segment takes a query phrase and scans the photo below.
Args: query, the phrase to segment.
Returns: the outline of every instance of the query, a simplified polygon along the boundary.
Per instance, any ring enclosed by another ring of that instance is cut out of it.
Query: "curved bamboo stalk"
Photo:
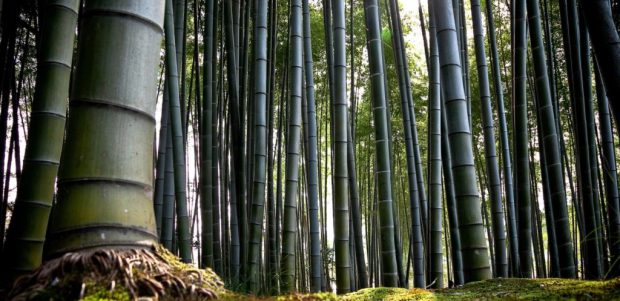
[[[620,121],[620,81],[620,68],[616,67],[620,65],[620,38],[613,21],[610,2],[603,0],[591,0],[589,1],[582,1],[582,7],[595,54],[598,66],[601,73],[605,88],[616,122]]]
[[[286,155],[286,179],[284,205],[283,222],[281,273],[281,292],[290,292],[295,290],[295,272],[297,240],[297,203],[299,172],[299,165],[301,141],[301,129],[302,67],[302,9],[301,0],[290,0],[290,28],[289,89],[288,120]]]
[[[41,14],[39,52],[37,82],[32,107],[31,119],[25,153],[23,171],[18,184],[15,206],[7,235],[2,258],[3,281],[10,282],[17,275],[30,272],[41,264],[44,244],[54,192],[54,185],[60,159],[65,125],[66,111],[76,26],[78,14],[79,0],[66,1],[50,0],[41,2]]]
[[[612,120],[609,107],[609,103],[604,89],[599,69],[595,62],[595,75],[598,105],[599,124],[601,136],[601,161],[603,165],[603,179],[605,183],[605,194],[607,201],[608,227],[608,241],[610,253],[610,268],[605,278],[617,277],[620,273],[620,244],[617,243],[620,236],[620,215],[618,213],[620,209],[619,202],[617,173],[615,152],[612,125]]]

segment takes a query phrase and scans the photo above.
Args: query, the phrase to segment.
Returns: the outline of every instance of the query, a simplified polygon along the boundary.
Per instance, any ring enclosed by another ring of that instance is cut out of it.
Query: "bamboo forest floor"
[[[362,300],[377,301],[381,300],[392,301],[417,300],[427,301],[436,300],[620,300],[620,277],[604,281],[593,281],[551,278],[543,279],[519,279],[515,278],[495,279],[470,283],[461,287],[432,290],[418,289],[388,288],[382,287],[364,289],[344,295],[338,295],[331,293],[297,294],[278,296],[255,296],[233,292],[224,288],[225,284],[210,269],[199,270],[190,265],[182,263],[177,258],[159,245],[153,252],[165,267],[164,272],[148,278],[144,273],[142,268],[130,268],[128,282],[119,280],[117,273],[111,271],[118,268],[114,265],[110,265],[99,256],[91,257],[85,256],[73,263],[73,255],[67,255],[70,259],[59,266],[61,274],[47,272],[44,283],[37,281],[21,284],[25,287],[21,291],[26,293],[20,300],[119,300],[206,300],[214,297],[226,301],[240,300],[261,301],[349,301]],[[160,287],[160,298],[136,298],[144,295],[144,285],[150,283]],[[134,262],[135,258],[123,259],[113,258],[112,262]],[[33,275],[39,275],[49,268],[44,265]],[[127,284],[134,284],[134,289],[128,289]],[[209,294],[197,294],[200,289]],[[75,264],[81,265],[79,269],[73,269]],[[196,279],[189,279],[187,275],[194,275]],[[62,279],[49,282],[53,277]],[[0,293],[0,299],[7,298]],[[176,287],[170,292],[170,286]]]
[[[231,293],[226,293],[219,296],[223,300],[287,301],[345,301],[364,300],[375,301],[434,300],[620,300],[620,278],[604,281],[591,281],[567,279],[547,278],[549,279],[495,279],[471,283],[458,288],[450,288],[434,290],[394,288],[370,288],[340,296],[331,293],[303,294],[269,297],[253,297]]]

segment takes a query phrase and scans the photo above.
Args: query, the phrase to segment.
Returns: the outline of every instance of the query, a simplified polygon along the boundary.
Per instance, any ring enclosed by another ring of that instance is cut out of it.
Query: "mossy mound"
[[[335,301],[342,300],[336,294],[323,292],[322,293],[306,294],[296,294],[277,296],[259,296],[247,295],[231,292],[230,291],[220,295],[217,300],[230,301],[242,300],[247,301]]]
[[[260,298],[230,293],[222,295],[223,299],[228,300],[284,301],[354,301],[358,300],[373,301],[394,301],[417,300],[423,301],[440,300],[452,301],[461,300],[620,300],[620,278],[604,281],[590,281],[552,278],[546,279],[518,279],[495,279],[470,283],[464,286],[456,288],[434,290],[416,289],[390,288],[381,287],[363,289],[355,292],[340,296],[330,293],[308,294],[296,294],[292,295]]]
[[[180,262],[178,258],[160,246],[155,246],[151,249],[97,249],[65,254],[61,257],[49,261],[31,274],[16,280],[6,299],[13,300],[134,300],[144,297],[154,300],[204,300],[217,298],[218,294],[225,292],[224,284],[212,270],[199,270],[188,264]]]
[[[577,300],[620,300],[620,278],[604,281],[590,281],[571,279],[547,278],[549,279],[496,279],[471,283],[456,289],[443,289],[434,293],[440,297],[435,300],[538,300],[560,299]]]
[[[549,279],[513,279],[495,279],[470,283],[459,288],[432,290],[392,288],[372,288],[362,290],[342,296],[340,300],[379,300],[392,301],[415,300],[524,300],[555,300],[559,299],[578,300],[620,300],[620,278],[606,281],[586,281],[582,280],[549,278]]]

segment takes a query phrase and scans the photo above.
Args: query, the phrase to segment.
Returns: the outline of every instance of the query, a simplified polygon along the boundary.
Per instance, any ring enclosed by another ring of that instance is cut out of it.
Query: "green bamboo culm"
[[[620,120],[620,68],[616,67],[620,65],[620,38],[615,26],[610,2],[601,0],[592,0],[590,1],[581,1],[581,7],[590,37],[596,60],[597,65],[607,98],[610,107],[617,124]],[[620,257],[620,245],[618,242],[618,232],[620,228],[620,215],[617,195],[615,198],[608,199],[608,206],[607,210],[609,215],[610,232],[612,243],[610,250],[613,258],[611,272],[606,275],[610,277],[620,274],[620,270],[618,260]],[[604,143],[608,146],[603,147],[603,152],[609,152],[604,149],[609,147],[610,143]],[[604,138],[603,140],[612,141],[614,139]],[[599,105],[604,100],[599,99]],[[605,110],[598,111],[602,114]],[[609,165],[609,160],[604,164]]]
[[[334,134],[334,179],[335,183],[334,206],[335,217],[334,221],[336,262],[336,279],[337,293],[342,294],[349,292],[351,288],[351,279],[350,270],[351,266],[350,249],[349,194],[347,160],[348,126],[349,128],[346,89],[347,83],[346,79],[345,24],[345,7],[344,0],[332,0],[332,7],[333,53],[334,75],[334,98],[333,102],[334,114],[333,128]]]
[[[430,254],[429,262],[430,264],[430,276],[429,280],[433,288],[440,288],[444,287],[443,276],[443,248],[442,244],[443,224],[442,172],[442,167],[441,124],[442,120],[441,103],[441,88],[438,57],[434,13],[430,17],[429,27],[431,31],[430,79],[429,114],[428,121],[429,125],[428,138],[429,170],[428,168],[429,180],[429,205],[430,209],[429,216],[430,242],[429,240]]]
[[[417,159],[417,141],[414,143],[414,135],[417,136],[414,132],[415,123],[412,120],[413,111],[410,107],[411,94],[408,80],[409,76],[406,66],[406,56],[403,50],[403,45],[400,15],[398,9],[398,5],[396,0],[389,0],[390,23],[391,29],[394,33],[392,35],[392,43],[397,66],[398,68],[399,92],[401,100],[401,109],[403,116],[403,124],[405,139],[405,144],[409,194],[408,193],[411,212],[412,232],[411,236],[413,247],[414,286],[421,288],[426,287],[424,268],[424,248],[422,232],[419,191],[417,179],[419,175],[416,170]],[[438,82],[431,82],[431,90],[435,86],[435,91],[439,91]],[[439,75],[437,72],[437,79]]]
[[[582,249],[584,253],[583,262],[584,275],[586,279],[599,279],[602,274],[602,261],[600,256],[599,239],[597,224],[597,219],[598,187],[591,171],[591,164],[595,164],[591,159],[590,154],[591,150],[587,108],[590,101],[589,89],[586,89],[584,74],[584,64],[582,60],[582,40],[588,38],[581,36],[578,19],[579,14],[576,5],[576,1],[562,0],[560,5],[563,21],[562,28],[565,38],[565,50],[567,54],[570,85],[573,127],[575,139],[576,177],[579,189],[578,193],[582,216]]]
[[[520,271],[519,276],[527,278],[532,277],[532,246],[531,229],[532,225],[531,216],[531,189],[529,155],[529,141],[526,90],[526,58],[527,50],[526,37],[527,33],[526,14],[526,0],[515,0],[512,13],[514,22],[513,37],[513,56],[512,61],[513,75],[513,121],[515,166],[514,164],[515,184],[515,199],[518,204],[518,227]]]
[[[22,173],[17,190],[17,196],[4,247],[1,268],[4,272],[0,281],[4,284],[9,284],[17,276],[32,271],[41,264],[46,233],[54,192],[54,186],[60,160],[65,124],[73,50],[78,13],[79,1],[39,0],[41,23],[36,87],[32,105],[32,109]]]
[[[213,49],[212,58],[211,90],[212,94],[207,97],[203,97],[203,99],[211,99],[211,124],[207,124],[212,134],[212,145],[211,154],[212,162],[211,166],[212,182],[212,194],[213,230],[213,269],[219,275],[223,275],[222,260],[223,256],[222,251],[222,237],[221,226],[224,220],[223,215],[219,208],[224,208],[224,204],[220,202],[220,190],[223,185],[218,188],[218,183],[222,184],[221,178],[218,172],[220,164],[219,154],[221,150],[220,145],[220,135],[217,134],[218,124],[218,96],[221,90],[217,90],[218,76],[216,71],[217,51],[222,43],[217,40],[218,11],[220,6],[215,0],[212,19],[213,26],[211,28],[213,36],[212,45]]]
[[[561,160],[561,156],[558,141],[555,115],[551,99],[551,93],[541,31],[539,0],[527,0],[527,6],[531,46],[536,79],[537,104],[541,103],[538,108],[538,117],[540,121],[543,140],[538,143],[543,143],[545,165],[548,179],[552,206],[545,210],[553,210],[554,222],[560,267],[560,277],[575,278],[576,272],[573,257],[573,244],[570,229]]]
[[[453,272],[455,285],[463,285],[464,283],[462,255],[461,252],[461,244],[456,201],[455,194],[452,168],[451,149],[449,139],[447,132],[447,119],[445,109],[445,105],[442,101],[443,106],[441,111],[442,115],[442,121],[441,128],[442,132],[441,136],[442,140],[442,166],[445,183],[446,207],[447,207],[450,231],[450,246]]]
[[[201,217],[201,267],[214,267],[214,241],[213,237],[214,231],[214,214],[213,210],[214,194],[214,174],[212,170],[214,164],[213,153],[213,126],[212,128],[214,110],[213,109],[214,96],[213,89],[214,66],[213,61],[213,55],[215,47],[214,42],[214,27],[215,23],[214,12],[215,0],[207,0],[205,10],[205,26],[204,37],[205,41],[203,61],[203,95],[201,108],[202,112],[200,139],[200,183],[201,187],[200,191]]]
[[[239,282],[241,266],[241,247],[240,238],[242,226],[238,224],[239,216],[238,212],[241,206],[239,198],[243,198],[244,194],[245,170],[243,147],[242,129],[239,105],[239,89],[237,67],[238,69],[238,60],[236,48],[235,22],[235,18],[233,14],[234,9],[232,1],[224,1],[222,4],[223,8],[224,30],[222,34],[224,38],[226,51],[226,67],[229,97],[228,102],[228,109],[230,116],[230,134],[231,138],[225,138],[224,142],[231,139],[233,160],[229,160],[229,164],[234,175],[229,184],[232,189],[229,194],[230,198],[231,215],[230,220],[231,233],[230,260],[230,274],[233,281]]]
[[[305,87],[307,106],[307,111],[301,113],[307,115],[307,126],[308,146],[307,150],[308,158],[307,166],[308,182],[308,212],[310,225],[310,292],[318,292],[321,288],[321,267],[322,267],[319,217],[318,192],[318,168],[317,145],[317,128],[316,111],[313,69],[312,45],[310,12],[308,0],[302,0],[303,12],[303,30],[305,74]]]
[[[597,258],[599,270],[598,279],[601,279],[605,273],[607,263],[606,258],[606,247],[603,243],[603,222],[601,214],[601,203],[603,200],[600,190],[602,184],[599,178],[600,165],[598,164],[597,153],[599,149],[594,115],[593,102],[592,87],[591,62],[592,64],[589,37],[581,8],[578,14],[579,20],[580,52],[584,99],[584,109],[588,141],[588,146],[589,166],[588,171],[592,180],[593,209],[594,209],[593,221],[595,226],[593,234],[589,236],[597,245]]]
[[[150,247],[158,240],[152,202],[153,187],[153,133],[155,129],[155,106],[157,87],[157,78],[164,6],[162,2],[157,5],[145,0],[128,2],[122,1],[88,0],[84,3],[78,44],[80,50],[76,63],[66,133],[59,170],[57,202],[52,215],[46,244],[45,257],[50,259],[68,252],[74,252],[90,248],[127,247],[135,248]],[[136,89],[126,87],[141,87]]]
[[[268,36],[269,40],[268,51],[268,82],[267,87],[268,94],[267,98],[269,111],[268,116],[269,123],[268,128],[268,143],[267,174],[267,222],[266,233],[268,243],[265,248],[268,253],[264,256],[267,258],[265,271],[267,276],[266,283],[266,291],[272,294],[277,294],[277,267],[278,251],[276,245],[276,217],[276,207],[274,177],[274,171],[275,149],[274,145],[275,127],[275,95],[274,95],[276,79],[275,74],[276,32],[276,24],[277,6],[276,0],[269,0],[268,20]]]
[[[430,97],[439,97],[441,106],[441,136],[442,144],[441,148],[442,156],[442,165],[447,213],[449,222],[450,244],[453,277],[455,285],[463,285],[464,281],[463,278],[462,259],[459,227],[452,169],[451,149],[447,129],[447,120],[445,106],[442,100],[440,81],[440,72],[438,47],[437,42],[436,27],[434,19],[434,2],[429,0],[429,11],[430,17],[429,28],[430,42],[429,71],[431,83],[435,83],[439,91],[432,90]]]
[[[162,218],[162,224],[161,228],[160,241],[163,245],[166,248],[172,252],[174,251],[173,245],[175,208],[175,193],[173,152],[171,127],[169,115],[165,135],[166,142],[166,146],[164,162],[164,172]],[[164,92],[164,97],[167,98],[167,89]]]
[[[489,195],[490,195],[492,217],[495,273],[495,276],[504,278],[508,276],[508,258],[506,248],[506,238],[504,220],[504,211],[502,202],[501,187],[498,158],[496,148],[495,129],[492,109],[487,60],[484,39],[484,32],[482,22],[482,15],[479,0],[471,0],[471,8],[474,33],[474,38],[477,67],[479,92],[482,109],[482,114],[485,148],[485,156]]]
[[[465,97],[456,31],[452,6],[450,0],[439,0],[434,3],[433,11],[436,23],[442,88],[449,132],[455,193],[457,205],[463,264],[464,282],[470,282],[492,278],[489,263],[489,257],[480,208],[480,199],[476,181],[477,177],[474,164],[471,131],[467,117],[467,106]]]
[[[265,194],[267,147],[267,28],[267,0],[259,0],[256,7],[256,12],[254,24],[254,83],[253,87],[254,95],[253,101],[254,111],[253,121],[254,125],[253,136],[253,148],[254,152],[253,157],[253,178],[250,226],[248,268],[249,284],[249,290],[254,293],[258,292],[260,288],[259,266],[261,259],[260,253],[261,251]]]
[[[495,28],[492,5],[492,1],[486,1],[486,12],[487,30],[490,49],[493,79],[493,85],[495,97],[497,103],[498,119],[500,135],[500,142],[502,150],[502,158],[504,191],[508,223],[509,247],[509,258],[512,275],[519,275],[519,263],[518,242],[515,205],[514,200],[514,195],[513,180],[509,140],[504,105],[504,94],[502,84]]]
[[[175,43],[174,36],[174,23],[172,7],[172,0],[166,0],[164,24],[166,41],[166,73],[169,96],[170,121],[172,136],[174,171],[175,202],[177,226],[177,242],[180,256],[183,262],[190,263],[192,260],[191,239],[189,225],[189,217],[187,209],[186,190],[186,174],[184,144],[182,119],[180,107],[179,88],[179,84]]]
[[[157,228],[157,232],[161,242],[164,211],[164,196],[165,180],[166,176],[165,172],[166,166],[168,136],[167,135],[169,119],[169,101],[166,81],[164,81],[163,89],[162,106],[160,120],[160,125],[158,141],[158,154],[156,163],[155,186],[153,201]]]
[[[302,120],[301,111],[302,89],[302,41],[302,5],[301,0],[290,0],[290,20],[289,27],[290,31],[289,52],[289,88],[288,121],[286,152],[286,170],[285,174],[286,180],[283,218],[282,227],[282,253],[280,277],[281,281],[281,292],[285,293],[295,291],[295,279],[297,226],[298,228],[297,213],[297,202],[299,174],[299,165],[301,142],[301,126]]]
[[[396,254],[394,235],[393,198],[392,198],[390,162],[388,126],[387,97],[384,75],[385,71],[381,34],[380,9],[377,0],[364,0],[364,8],[366,25],[367,45],[369,57],[369,62],[373,108],[373,115],[375,132],[378,188],[379,220],[381,235],[381,284],[390,287],[398,287],[399,279],[397,271]]]
[[[610,262],[610,267],[606,278],[617,277],[620,273],[620,244],[618,242],[620,235],[620,215],[618,213],[620,209],[616,160],[613,135],[612,120],[609,107],[608,98],[606,97],[599,69],[595,64],[595,69],[599,123],[601,138],[601,158],[603,174],[603,178],[605,183],[605,194],[607,201],[607,210],[609,229],[609,238],[607,239],[610,245],[609,251],[611,255]]]
[[[186,0],[172,0],[173,24],[173,32],[175,43],[175,50],[178,73],[181,78],[179,80],[179,90],[180,108],[184,141],[185,143],[187,138],[186,116],[187,106],[184,100],[185,98],[185,84],[184,80],[185,64],[184,65],[185,57],[185,43],[186,39],[185,34],[186,12],[187,14]]]
[[[605,0],[590,0],[586,1],[580,1],[595,55],[610,105],[616,122],[620,122],[620,69],[616,66],[620,66],[620,38],[612,16],[612,10],[610,2]]]

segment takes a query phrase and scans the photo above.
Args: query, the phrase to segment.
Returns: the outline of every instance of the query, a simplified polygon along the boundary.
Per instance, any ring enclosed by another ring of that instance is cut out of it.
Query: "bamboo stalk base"
[[[130,299],[134,300],[146,298],[152,300],[204,300],[217,298],[217,293],[224,291],[224,284],[216,274],[210,270],[199,270],[190,265],[182,263],[172,254],[159,245],[151,248],[137,249],[94,249],[65,254],[61,257],[48,261],[32,273],[16,280],[6,296],[8,300],[24,300],[39,299],[72,300],[83,299],[88,296],[105,296],[114,299]]]

